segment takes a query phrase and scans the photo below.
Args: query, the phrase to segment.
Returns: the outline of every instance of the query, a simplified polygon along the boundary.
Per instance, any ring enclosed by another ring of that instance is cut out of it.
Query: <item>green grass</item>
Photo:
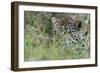
[[[82,44],[87,43],[85,42],[81,42],[81,45],[79,42],[78,44],[73,46],[74,45],[68,44],[69,45],[64,45],[63,42],[65,41],[65,37],[63,36],[67,35],[66,36],[70,35],[66,33],[65,35],[53,34],[52,33],[52,25],[51,21],[50,17],[51,19],[51,14],[49,13],[43,13],[39,12],[35,13],[26,11],[25,14],[25,31],[24,36],[25,34],[24,39],[25,39],[24,46],[24,60],[27,61],[35,61],[50,60],[57,60],[72,59],[82,59],[89,58],[89,50],[87,49],[87,45],[85,49],[82,48]],[[59,13],[58,15],[61,16],[66,17],[65,14],[60,15]],[[57,15],[57,14],[56,12],[56,17]],[[87,16],[86,14],[85,18]],[[53,38],[53,40],[50,39]],[[67,46],[70,45],[72,46]],[[66,46],[68,47],[63,47]]]

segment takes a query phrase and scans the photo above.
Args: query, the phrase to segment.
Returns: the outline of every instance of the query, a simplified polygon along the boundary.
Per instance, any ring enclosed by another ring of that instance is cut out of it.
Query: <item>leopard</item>
[[[62,33],[63,31],[63,35],[61,35],[65,37],[64,38],[63,48],[69,48],[73,50],[78,52],[80,54],[84,53],[84,51],[87,52],[85,51],[89,51],[90,45],[90,34],[88,30],[84,31],[82,30],[83,26],[82,21],[77,17],[79,16],[72,16],[66,19],[62,20],[56,17],[53,17],[52,20],[54,32],[58,33]]]

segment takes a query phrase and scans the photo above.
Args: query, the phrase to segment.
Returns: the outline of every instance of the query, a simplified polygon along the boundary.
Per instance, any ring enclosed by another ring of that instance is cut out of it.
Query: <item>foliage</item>
[[[90,55],[89,50],[90,52],[89,45],[90,47],[89,42],[90,44],[89,40],[90,36],[89,30],[90,28],[89,24],[90,26],[90,15],[88,14],[67,13],[45,12],[38,12],[26,11],[24,12],[25,20],[24,18],[25,22],[25,31],[24,36],[25,39],[24,46],[25,44],[24,49],[25,47],[24,52],[25,52],[24,55],[24,60],[27,61],[32,61],[49,60],[56,60],[73,59],[82,59],[89,58]],[[59,33],[56,32],[56,34],[53,30],[53,28],[52,17],[56,17],[61,19],[62,20],[70,18],[72,16],[74,15],[78,16],[78,19],[80,19],[82,23],[82,27],[80,31],[85,32],[87,29],[88,31],[88,35],[84,37],[84,41],[80,40],[81,42],[76,43],[78,44],[73,44],[69,42],[73,42],[67,38],[70,38],[71,40],[71,34],[67,33],[69,32],[64,33],[63,31],[67,30],[66,29],[62,29],[62,27],[59,31]]]

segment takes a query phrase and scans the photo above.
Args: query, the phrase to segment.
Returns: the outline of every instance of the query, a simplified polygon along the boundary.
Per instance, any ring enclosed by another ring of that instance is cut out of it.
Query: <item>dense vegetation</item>
[[[71,13],[61,13],[45,12],[39,12],[25,11],[24,15],[25,25],[25,29],[24,36],[25,40],[24,45],[24,60],[27,61],[32,61],[49,60],[56,60],[73,59],[82,59],[89,58],[90,54],[90,41],[90,15],[88,14]],[[59,28],[57,32],[56,28],[58,27],[56,25],[54,30],[54,24],[52,19],[53,17],[57,18],[54,20],[58,20],[59,24],[61,23],[65,23],[69,22],[69,19],[74,16],[76,16],[75,20],[80,20],[81,24],[81,28],[80,29],[76,31],[80,34],[74,34],[81,38],[79,40],[79,42],[78,42],[75,40],[73,38],[71,33],[67,31],[68,30],[64,28],[66,27],[66,28],[68,27],[64,25],[63,28],[61,27],[63,24],[58,26]],[[86,36],[81,36],[83,33],[86,34]],[[73,39],[74,40],[74,42],[76,43],[73,43]],[[81,31],[82,33],[80,33]]]

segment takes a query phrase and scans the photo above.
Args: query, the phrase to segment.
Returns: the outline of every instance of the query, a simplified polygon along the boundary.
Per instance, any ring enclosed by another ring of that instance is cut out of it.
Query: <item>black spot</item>
[[[77,38],[76,41],[79,41]]]
[[[72,43],[74,44],[73,40]]]
[[[89,32],[85,32],[85,37],[88,33]]]
[[[85,45],[82,45],[83,48]]]
[[[53,32],[56,33],[56,31]]]
[[[81,28],[82,26],[82,22],[80,21],[78,25],[78,28]]]
[[[63,33],[66,34],[66,32]]]
[[[83,41],[85,40],[84,38]]]
[[[70,31],[73,32],[75,32],[75,30]]]

